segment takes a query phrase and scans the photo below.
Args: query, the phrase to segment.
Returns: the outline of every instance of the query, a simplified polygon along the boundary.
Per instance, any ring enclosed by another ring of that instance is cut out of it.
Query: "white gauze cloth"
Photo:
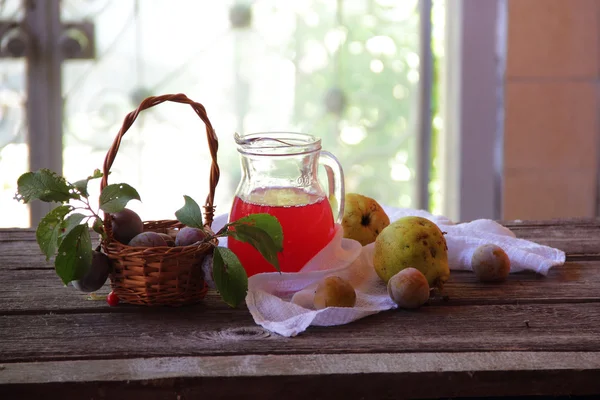
[[[373,267],[374,242],[363,247],[358,241],[342,238],[342,228],[338,223],[335,235],[331,242],[305,265],[299,273],[263,273],[250,276],[246,304],[256,323],[269,331],[288,337],[297,335],[311,326],[329,326],[345,324],[378,312],[398,307],[388,295],[385,283],[377,276]],[[420,216],[435,222],[445,233],[448,249],[449,265],[451,270],[471,270],[470,261],[474,251],[479,245],[491,243],[503,248],[511,262],[511,272],[530,270],[546,276],[551,267],[565,263],[565,255],[563,251],[516,237],[512,231],[492,220],[481,219],[466,223],[455,224],[445,217],[433,215],[422,210],[383,207],[392,222],[404,216]],[[355,307],[349,308],[337,307],[315,310],[312,304],[315,288],[319,281],[330,275],[335,275],[348,280],[356,290],[357,298]],[[212,228],[217,232],[227,221],[227,214],[216,217]],[[220,238],[220,246],[227,246],[227,238]]]

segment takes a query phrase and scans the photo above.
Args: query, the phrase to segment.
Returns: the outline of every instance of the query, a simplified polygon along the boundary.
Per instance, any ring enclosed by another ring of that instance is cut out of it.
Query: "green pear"
[[[382,230],[389,225],[390,221],[388,216],[378,202],[372,198],[355,193],[349,193],[345,195],[344,208],[344,215],[341,223],[343,230],[343,237],[353,239],[359,242],[364,246],[373,242]]]
[[[448,250],[444,234],[435,223],[425,218],[416,216],[410,216],[398,219],[386,227],[376,238],[373,258],[374,268],[379,277],[387,283],[391,277],[406,268],[414,268],[420,271],[426,278],[430,287],[442,288],[444,283],[448,280],[450,273],[448,262]]]

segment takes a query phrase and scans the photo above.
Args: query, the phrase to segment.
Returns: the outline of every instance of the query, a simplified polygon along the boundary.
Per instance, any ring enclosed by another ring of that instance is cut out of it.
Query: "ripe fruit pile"
[[[102,246],[93,247],[90,227],[98,234],[102,244],[114,240],[131,247],[160,247],[179,246],[199,246],[209,243],[212,247],[214,283],[222,299],[233,308],[245,299],[247,288],[247,275],[237,256],[227,248],[214,244],[216,238],[231,236],[254,247],[275,269],[279,271],[278,254],[283,248],[283,235],[281,225],[275,217],[264,213],[252,214],[228,223],[216,233],[204,229],[203,216],[199,205],[190,197],[184,195],[185,205],[175,212],[175,217],[184,227],[169,234],[144,230],[144,225],[140,217],[133,211],[125,207],[130,200],[141,200],[137,190],[125,183],[111,184],[103,187],[99,197],[98,209],[93,209],[89,200],[88,182],[105,176],[99,169],[85,179],[71,182],[49,169],[41,169],[34,172],[28,172],[20,176],[17,182],[18,187],[15,199],[24,203],[36,200],[59,204],[42,218],[36,230],[36,241],[47,260],[53,259],[56,273],[65,285],[72,282],[73,286],[84,292],[92,292],[101,288],[107,280],[111,270],[110,258],[101,252]],[[100,215],[101,211],[110,218],[110,236],[105,221]],[[71,202],[79,202],[77,207]]]
[[[441,288],[448,279],[450,274],[446,241],[443,233],[437,225],[426,218],[414,216],[409,216],[398,219],[383,230],[376,240],[373,262],[375,270],[380,278],[387,282],[396,274],[406,268],[412,267],[417,269],[425,275],[430,286]]]
[[[448,263],[447,246],[443,233],[436,224],[424,218],[418,217],[403,217],[391,223],[388,216],[380,205],[374,199],[355,193],[348,193],[345,198],[345,210],[342,222],[344,237],[359,241],[364,246],[374,242],[373,264],[376,273],[386,283],[389,297],[402,308],[417,308],[429,300],[430,288],[442,288],[450,274]]]
[[[111,214],[111,225],[113,238],[123,244],[135,247],[161,247],[186,246],[194,244],[203,240],[207,235],[202,229],[190,227],[185,227],[174,233],[174,237],[168,234],[149,231],[143,232],[144,227],[142,220],[138,214],[131,209],[126,208],[116,213]],[[110,270],[110,260],[106,255],[98,250],[94,250],[92,262],[87,273],[81,278],[71,282],[75,288],[85,293],[89,293],[99,290],[106,282],[108,278]]]
[[[414,216],[403,217],[391,223],[383,208],[372,198],[350,192],[345,198],[345,210],[342,222],[344,237],[359,241],[363,246],[374,243],[373,265],[376,273],[386,283],[389,296],[400,308],[417,308],[429,301],[430,291],[434,289],[442,290],[450,275],[448,260],[448,249],[444,234],[435,223],[425,218]],[[485,244],[476,249],[471,260],[472,269],[481,282],[497,282],[505,280],[510,270],[510,260],[502,248],[492,244]]]
[[[413,216],[398,219],[385,228],[376,239],[375,244],[373,263],[377,275],[388,284],[388,292],[393,300],[402,308],[417,308],[429,300],[430,288],[442,289],[450,274],[446,241],[443,233],[436,224],[425,218]]]
[[[164,233],[159,233],[151,231],[144,232],[143,223],[138,214],[126,208],[117,213],[111,214],[112,219],[111,224],[114,239],[121,243],[127,245],[135,247],[161,247],[188,246],[202,241],[208,236],[206,232],[200,228],[190,227],[183,227],[172,235]]]

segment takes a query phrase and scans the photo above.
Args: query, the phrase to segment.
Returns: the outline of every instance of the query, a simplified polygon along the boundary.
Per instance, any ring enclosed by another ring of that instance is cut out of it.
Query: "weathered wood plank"
[[[498,352],[485,353],[347,354],[323,355],[241,355],[237,356],[158,358],[5,364],[0,371],[0,395],[4,398],[21,398],[26,395],[49,393],[64,399],[79,398],[83,392],[87,398],[143,398],[147,399],[212,397],[217,398],[239,398],[241,386],[245,398],[400,398],[498,395],[552,395],[560,393],[582,395],[600,392],[600,353]]]
[[[581,257],[588,257],[593,256],[597,257],[600,253],[600,220],[592,219],[594,220],[565,220],[554,223],[534,222],[525,223],[503,224],[514,232],[517,237],[529,240],[565,251],[568,259],[575,259]]]
[[[4,269],[53,269],[52,263],[46,260],[39,247],[36,241],[34,229],[6,229],[0,229],[0,254],[1,258],[0,265],[0,272]],[[95,245],[99,244],[97,234],[91,231],[92,243]]]
[[[390,310],[346,325],[331,327],[312,327],[306,332],[294,338],[285,338],[271,334],[255,325],[248,312],[228,309],[206,311],[202,306],[173,309],[154,309],[136,313],[14,315],[0,316],[0,362],[79,359],[90,359],[241,354],[279,354],[415,352],[528,351],[600,351],[600,306],[596,303],[512,305],[424,307],[417,311]]]
[[[47,262],[39,247],[35,241],[27,240],[12,240],[4,241],[0,240],[0,253],[1,257],[0,266],[0,271],[4,270],[25,269],[53,269],[53,266],[51,262]]]
[[[8,312],[31,311],[86,310],[100,309],[108,307],[107,303],[101,300],[95,301],[87,300],[89,295],[78,291],[72,286],[65,287],[60,279],[53,270],[29,270],[0,270],[0,278],[3,283],[3,289],[0,293],[0,315]],[[104,287],[96,292],[99,295],[107,295],[110,291],[110,285],[107,281]]]
[[[568,226],[600,226],[600,218],[578,217],[573,218],[554,218],[542,220],[522,220],[518,219],[508,220],[498,220],[498,222],[512,229],[515,226],[548,226],[559,227]]]
[[[35,228],[0,228],[0,242],[15,241],[35,241]]]
[[[467,271],[451,271],[451,276],[444,289],[443,294],[448,297],[447,304],[451,305],[466,304],[516,304],[539,303],[581,302],[583,301],[600,302],[600,291],[596,282],[600,282],[600,261],[581,261],[579,262],[568,262],[561,266],[553,267],[546,276],[530,272],[526,272],[510,274],[506,282],[496,283],[482,283],[478,281],[474,273]]]
[[[73,313],[106,312],[122,312],[129,313],[146,312],[150,307],[129,305],[121,303],[116,307],[109,307],[104,298],[111,290],[109,282],[92,295],[80,292],[70,286],[64,287],[61,282],[57,282],[53,279],[47,280],[38,278],[33,280],[20,280],[15,285],[10,282],[20,279],[14,274],[10,275],[15,279],[7,279],[6,284],[7,290],[0,295],[0,315],[17,314],[44,314],[51,312],[65,314]],[[202,300],[203,304],[211,309],[229,308],[220,298],[217,292],[210,289],[206,297]],[[52,275],[52,271],[40,271],[45,274]],[[29,273],[29,271],[14,271],[20,273]]]
[[[377,398],[532,395],[583,395],[600,393],[600,293],[596,293],[600,261],[581,261],[552,269],[548,277],[525,273],[512,275],[504,284],[484,285],[476,282],[472,273],[453,273],[445,291],[448,300],[437,299],[418,311],[391,310],[341,327],[313,328],[293,339],[270,334],[255,324],[246,308],[230,309],[212,291],[203,304],[183,308],[107,307],[103,301],[91,302],[73,289],[62,287],[51,266],[44,261],[35,242],[33,230],[0,230],[0,276],[4,290],[0,292],[0,364],[0,398],[25,398],[52,395],[67,399],[84,397],[164,399],[210,396],[221,398],[257,397],[262,398]],[[506,224],[520,237],[564,249],[571,259],[600,259],[600,224],[594,220],[549,223],[538,222]],[[111,381],[109,373],[122,376]]]
[[[317,375],[272,377],[169,378],[150,381],[83,383],[56,383],[36,385],[12,385],[0,386],[0,398],[26,400],[52,397],[63,400],[96,399],[125,400],[135,399],[154,400],[219,399],[262,399],[266,400],[295,399],[303,400],[356,399],[364,400],[375,399],[447,399],[464,400],[472,398],[530,400],[598,400],[598,371],[585,370],[551,371],[498,372],[414,373],[391,374],[381,373],[322,376]]]
[[[560,249],[566,252],[568,260],[591,259],[600,259],[600,220],[585,220],[581,222],[574,221],[570,224],[566,222],[555,225],[541,222],[537,223],[523,224],[515,223],[507,224],[515,233],[518,237]],[[52,264],[46,261],[35,241],[35,231],[30,229],[0,229],[0,252],[2,259],[0,270],[5,269],[52,269]]]
[[[600,261],[583,261],[578,263],[569,262],[562,266],[553,268],[546,277],[532,273],[523,273],[511,274],[506,282],[495,284],[485,284],[478,282],[474,274],[470,272],[453,271],[443,293],[447,298],[432,299],[432,304],[440,305],[479,304],[512,304],[572,302],[593,301],[600,302],[600,293],[597,282],[600,282]],[[41,313],[49,311],[72,312],[99,311],[109,312],[107,304],[103,301],[90,301],[85,299],[89,296],[70,287],[64,287],[53,270],[18,270],[4,271],[0,270],[0,278],[3,283],[3,289],[0,293],[0,315],[10,313]],[[223,303],[215,293],[211,292],[206,301],[210,303]],[[106,295],[111,289],[108,283],[97,293]],[[140,307],[121,309],[122,312],[136,312]]]
[[[489,371],[566,370],[576,369],[585,370],[600,370],[600,352],[488,352],[426,353],[333,354],[283,355],[245,355],[190,357],[137,358],[129,359],[56,361],[25,363],[5,363],[0,370],[0,384],[30,384],[56,382],[95,382],[148,380],[181,377],[221,377],[307,375],[313,374],[320,375],[375,373]]]

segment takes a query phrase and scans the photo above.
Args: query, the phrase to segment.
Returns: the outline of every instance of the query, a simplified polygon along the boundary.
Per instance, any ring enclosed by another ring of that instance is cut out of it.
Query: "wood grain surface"
[[[217,398],[436,398],[533,395],[558,396],[600,396],[600,221],[581,219],[546,221],[503,221],[519,237],[564,250],[569,262],[551,269],[547,277],[530,272],[511,274],[506,282],[495,284],[480,284],[472,273],[453,271],[443,292],[417,311],[389,310],[346,325],[331,327],[312,327],[295,338],[283,338],[256,325],[245,306],[231,310],[213,290],[201,304],[181,308],[128,306],[108,307],[105,301],[87,300],[87,296],[61,284],[52,267],[41,254],[32,229],[0,229],[0,399],[47,397],[48,392],[62,399],[99,398],[189,399],[209,396]],[[106,294],[110,290],[107,284],[98,294]]]

